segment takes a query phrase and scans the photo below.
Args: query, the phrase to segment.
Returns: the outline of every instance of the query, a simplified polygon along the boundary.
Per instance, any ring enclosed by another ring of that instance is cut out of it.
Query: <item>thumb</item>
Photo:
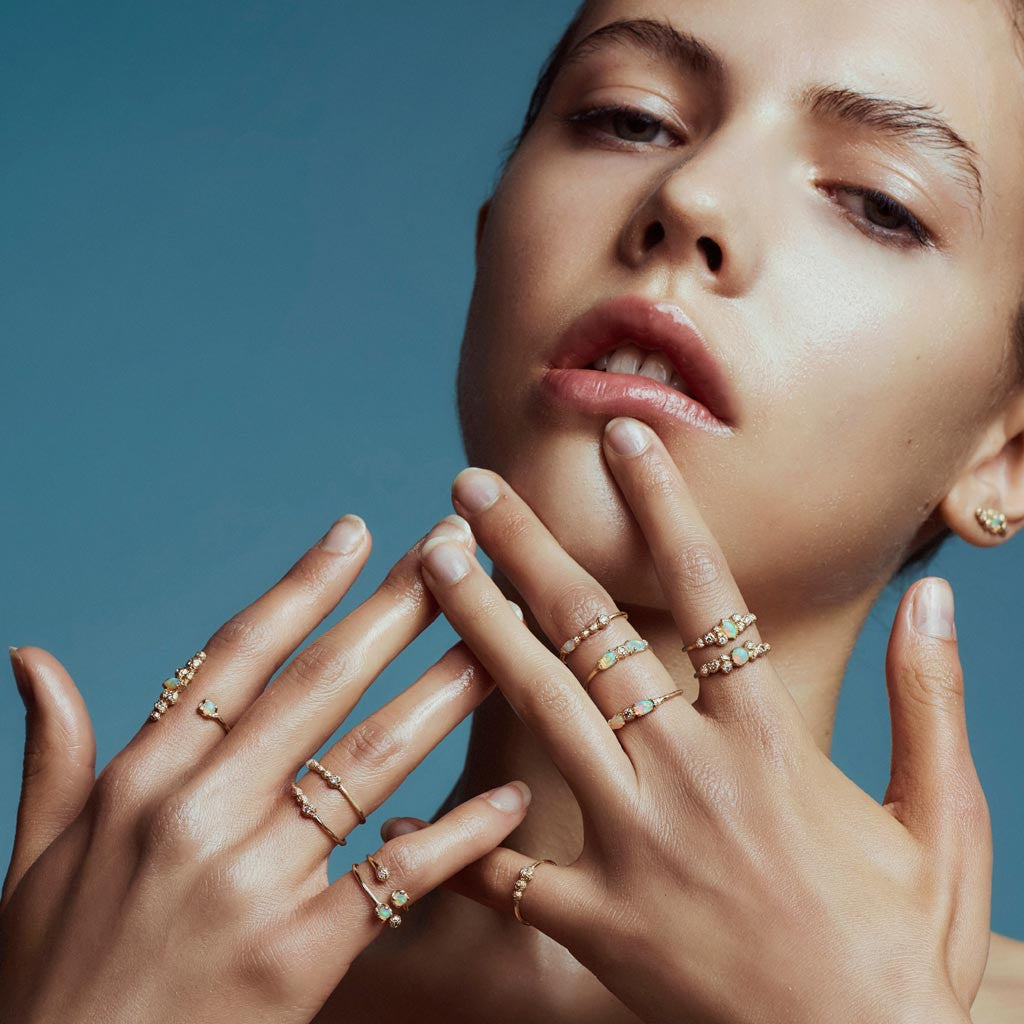
[[[945,579],[928,576],[906,590],[896,615],[886,654],[886,675],[892,723],[892,753],[890,779],[884,805],[913,833],[932,847],[948,847],[950,843],[964,839],[965,822],[988,821],[985,800],[969,748],[962,672],[955,629],[953,591]]]
[[[0,903],[5,903],[30,866],[81,811],[94,783],[95,761],[95,738],[85,703],[68,673],[58,660],[42,648],[25,646],[9,649],[15,681],[26,708],[26,736],[22,785],[12,856]]]

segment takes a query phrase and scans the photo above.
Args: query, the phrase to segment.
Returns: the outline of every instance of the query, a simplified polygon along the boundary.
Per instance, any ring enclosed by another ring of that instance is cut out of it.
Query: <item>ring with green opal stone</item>
[[[380,902],[374,894],[367,886],[360,875],[357,864],[353,864],[351,869],[360,885],[374,903],[374,913],[377,919],[388,924],[392,929],[400,926],[402,922],[401,916],[395,913],[393,909],[386,904]],[[403,890],[397,890],[391,894],[391,898],[396,907],[405,906],[409,901],[408,894]]]
[[[313,820],[334,843],[341,846],[347,845],[346,840],[335,833],[319,816],[316,808],[302,790],[293,782],[291,786],[292,792],[299,806],[302,816]]]
[[[183,666],[176,669],[173,675],[164,681],[161,697],[155,702],[153,711],[149,714],[148,721],[158,721],[165,712],[177,702],[179,694],[188,686],[198,668],[205,660],[207,656],[205,650],[200,650]]]
[[[577,648],[587,638],[608,626],[612,620],[622,617],[628,620],[628,612],[618,611],[610,615],[604,614],[597,617],[594,621],[578,634],[563,644],[560,649],[560,658],[565,663],[567,655]]]
[[[584,683],[585,689],[588,693],[591,680],[599,673],[606,670],[625,658],[642,652],[649,649],[648,641],[641,639],[631,639],[604,653],[593,670],[588,676]]]
[[[374,869],[376,878],[380,881],[386,881],[390,875],[389,869],[383,866],[377,859],[366,853],[366,859]],[[389,898],[391,903],[397,908],[402,908],[408,906],[410,902],[410,898],[407,892],[403,888],[392,892]]]
[[[730,673],[734,668],[741,667],[771,650],[771,644],[766,642],[758,643],[748,639],[743,645],[700,666],[699,671],[694,673],[694,678],[703,678],[719,672],[726,674]]]
[[[536,867],[542,864],[555,864],[554,860],[545,859],[534,862],[520,869],[518,876],[514,884],[512,896],[515,919],[525,926],[532,927],[532,925],[521,916],[520,907],[524,891],[532,878]]]
[[[672,692],[656,698],[638,701],[607,720],[611,728],[616,731],[624,727],[624,725],[648,714],[663,703],[684,693],[684,689],[677,689]]]
[[[219,710],[217,705],[214,701],[204,698],[196,708],[197,713],[203,718],[216,721],[226,733],[230,731],[230,727],[219,715]]]
[[[709,631],[693,642],[683,647],[684,652],[715,646],[723,646],[733,640],[757,619],[757,615],[750,613],[736,613],[724,618]]]
[[[306,761],[306,767],[320,776],[327,783],[329,787],[341,793],[356,814],[360,824],[366,824],[366,818],[360,807],[342,783],[339,776],[331,772],[313,757]]]

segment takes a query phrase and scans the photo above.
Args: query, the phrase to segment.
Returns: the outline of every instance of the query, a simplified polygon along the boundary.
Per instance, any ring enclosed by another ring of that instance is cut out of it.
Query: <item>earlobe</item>
[[[940,515],[947,526],[964,540],[977,546],[995,546],[1003,543],[1024,527],[1024,393],[1014,397],[986,433],[963,471],[939,505]]]
[[[475,261],[478,267],[479,265],[481,242],[493,196],[485,200],[478,209],[476,225],[475,250]]]

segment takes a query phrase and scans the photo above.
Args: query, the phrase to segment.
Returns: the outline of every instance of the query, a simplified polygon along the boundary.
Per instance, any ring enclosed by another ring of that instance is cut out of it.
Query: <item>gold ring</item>
[[[187,688],[199,666],[206,660],[207,655],[205,650],[200,650],[182,666],[176,669],[174,675],[164,681],[161,696],[155,703],[153,709],[147,720],[157,722],[167,710],[177,702],[180,692]]]
[[[536,867],[545,863],[555,865],[554,861],[547,859],[536,861],[520,869],[519,875],[514,884],[512,896],[515,917],[521,924],[531,927],[530,923],[523,918],[520,911],[520,906],[524,891],[532,878]]]
[[[293,781],[292,791],[295,798],[300,807],[301,814],[305,817],[311,819],[338,845],[346,846],[346,840],[337,836],[334,832],[319,816],[315,807],[301,789]]]
[[[410,898],[408,892],[402,889],[392,891],[389,898],[390,902],[394,907],[399,909],[406,908],[410,903]],[[386,881],[391,872],[370,854],[364,855],[375,871],[376,878],[381,881]]]
[[[388,922],[389,927],[396,928],[402,924],[402,917],[397,914],[386,904],[379,902],[376,896],[366,885],[358,871],[358,865],[353,864],[351,870],[361,886],[374,903],[374,912],[379,921]],[[408,899],[407,894],[400,890],[403,895]]]
[[[681,648],[686,652],[707,647],[726,645],[756,621],[757,615],[750,613],[736,613],[724,618],[709,631],[693,642]]]
[[[567,655],[574,650],[586,639],[597,632],[606,628],[612,620],[621,617],[628,619],[628,612],[618,611],[610,615],[602,614],[581,632],[563,644],[560,649],[560,658],[565,663]]]
[[[633,704],[607,720],[612,730],[620,730],[625,724],[648,714],[663,703],[683,693],[683,689],[676,689],[670,693],[651,699],[644,699]]]
[[[321,776],[328,785],[342,794],[355,812],[361,825],[366,823],[366,818],[359,806],[343,785],[339,776],[331,772],[315,759],[311,758],[306,761],[306,767],[310,770]]]
[[[649,648],[648,640],[640,639],[630,639],[605,653],[599,660],[594,670],[590,673],[585,681],[585,690],[589,693],[589,686],[592,679],[600,672],[606,670],[625,658],[643,652]]]
[[[379,881],[386,881],[390,874],[389,869],[383,865],[371,855],[367,854],[366,858],[374,869],[376,877]]]
[[[755,644],[754,640],[748,640],[743,645],[700,666],[699,671],[694,673],[694,678],[704,678],[718,672],[728,674],[734,669],[742,666],[768,652],[772,649],[770,643],[764,642]]]
[[[203,718],[216,721],[221,726],[225,733],[229,732],[231,727],[219,716],[219,710],[217,705],[211,700],[204,698],[196,708],[197,713]]]

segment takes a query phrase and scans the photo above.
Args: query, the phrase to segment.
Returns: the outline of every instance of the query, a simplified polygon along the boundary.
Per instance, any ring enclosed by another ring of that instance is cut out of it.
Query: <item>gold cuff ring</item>
[[[347,845],[345,839],[337,836],[334,832],[319,816],[316,808],[300,788],[293,781],[292,786],[292,792],[299,806],[303,816],[312,820],[320,827],[322,831],[338,845],[343,846]]]
[[[329,787],[336,790],[345,798],[357,815],[360,824],[366,824],[366,817],[359,806],[343,785],[339,776],[331,772],[315,759],[311,758],[306,761],[306,767],[320,776],[327,783]]]
[[[377,919],[388,924],[392,929],[400,926],[402,922],[401,916],[395,913],[391,906],[380,902],[374,894],[367,886],[360,875],[357,864],[353,864],[351,869],[360,885],[374,903],[374,912]],[[403,890],[396,890],[391,897],[396,906],[404,906],[409,900],[408,894]],[[400,902],[395,900],[396,896],[400,898]]]
[[[225,733],[229,732],[231,727],[219,716],[219,710],[217,704],[211,700],[204,698],[196,708],[197,713],[203,718],[216,721],[221,726]]]

